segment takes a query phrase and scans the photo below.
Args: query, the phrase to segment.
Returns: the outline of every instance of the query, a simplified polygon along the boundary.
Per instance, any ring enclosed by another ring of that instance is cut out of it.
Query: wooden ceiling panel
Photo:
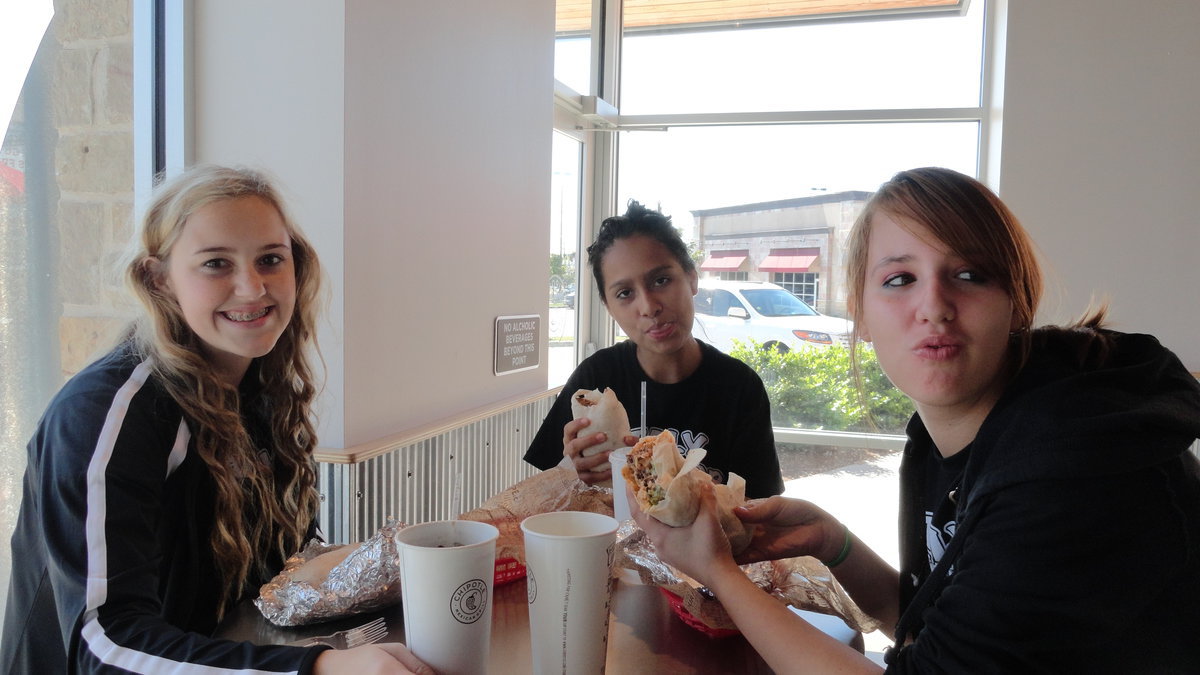
[[[666,27],[741,21],[780,19],[836,14],[840,15],[901,9],[914,9],[957,6],[964,0],[624,0],[625,28]],[[590,28],[592,0],[557,0],[557,15],[556,28],[559,33],[572,33],[586,31]]]

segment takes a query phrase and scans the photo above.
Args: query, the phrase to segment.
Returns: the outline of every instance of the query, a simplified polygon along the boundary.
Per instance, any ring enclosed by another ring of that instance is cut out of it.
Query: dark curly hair
[[[601,262],[605,254],[617,240],[639,235],[648,237],[661,243],[677,260],[685,272],[690,273],[695,270],[695,264],[690,255],[678,229],[671,224],[671,218],[658,211],[650,209],[635,200],[630,200],[625,215],[610,217],[604,220],[594,243],[587,248],[588,263],[592,270],[598,292],[602,301],[606,301],[604,280],[601,268]]]

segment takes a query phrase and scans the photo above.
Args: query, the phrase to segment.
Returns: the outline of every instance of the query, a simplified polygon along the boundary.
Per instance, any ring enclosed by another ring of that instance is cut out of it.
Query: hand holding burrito
[[[700,506],[702,486],[713,483],[711,477],[697,467],[706,455],[704,448],[693,448],[685,459],[679,454],[673,434],[665,430],[659,436],[643,438],[630,451],[622,474],[631,489],[640,510],[669,526],[680,527],[693,524]],[[719,521],[735,556],[749,544],[751,533],[732,511],[745,502],[745,480],[731,471],[728,485],[713,485]]]
[[[571,398],[571,408],[574,421],[586,417],[590,423],[587,428],[587,434],[605,433],[606,437],[604,441],[584,448],[580,454],[587,457],[625,447],[625,438],[631,435],[628,415],[612,389],[598,390],[578,389]],[[590,469],[596,472],[608,471],[611,467],[609,463],[605,462]]]

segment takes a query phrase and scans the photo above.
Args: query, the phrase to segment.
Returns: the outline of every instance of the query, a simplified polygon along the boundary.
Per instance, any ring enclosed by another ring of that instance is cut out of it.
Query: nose
[[[922,322],[941,323],[953,321],[956,315],[954,303],[949,289],[943,281],[935,279],[925,284],[917,309],[917,319]]]
[[[646,317],[653,318],[662,312],[662,305],[654,294],[648,291],[639,292],[637,307],[640,315]]]
[[[253,299],[263,296],[265,293],[265,283],[262,276],[256,268],[248,267],[242,270],[237,274],[235,282],[235,292],[238,297]]]

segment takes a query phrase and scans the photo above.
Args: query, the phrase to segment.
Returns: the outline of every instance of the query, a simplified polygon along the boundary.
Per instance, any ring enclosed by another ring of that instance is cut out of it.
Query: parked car
[[[847,320],[821,314],[784,288],[768,282],[732,281],[701,279],[695,301],[695,320],[694,335],[727,353],[733,350],[735,338],[747,344],[752,340],[782,352],[837,344],[848,346],[853,324]]]

